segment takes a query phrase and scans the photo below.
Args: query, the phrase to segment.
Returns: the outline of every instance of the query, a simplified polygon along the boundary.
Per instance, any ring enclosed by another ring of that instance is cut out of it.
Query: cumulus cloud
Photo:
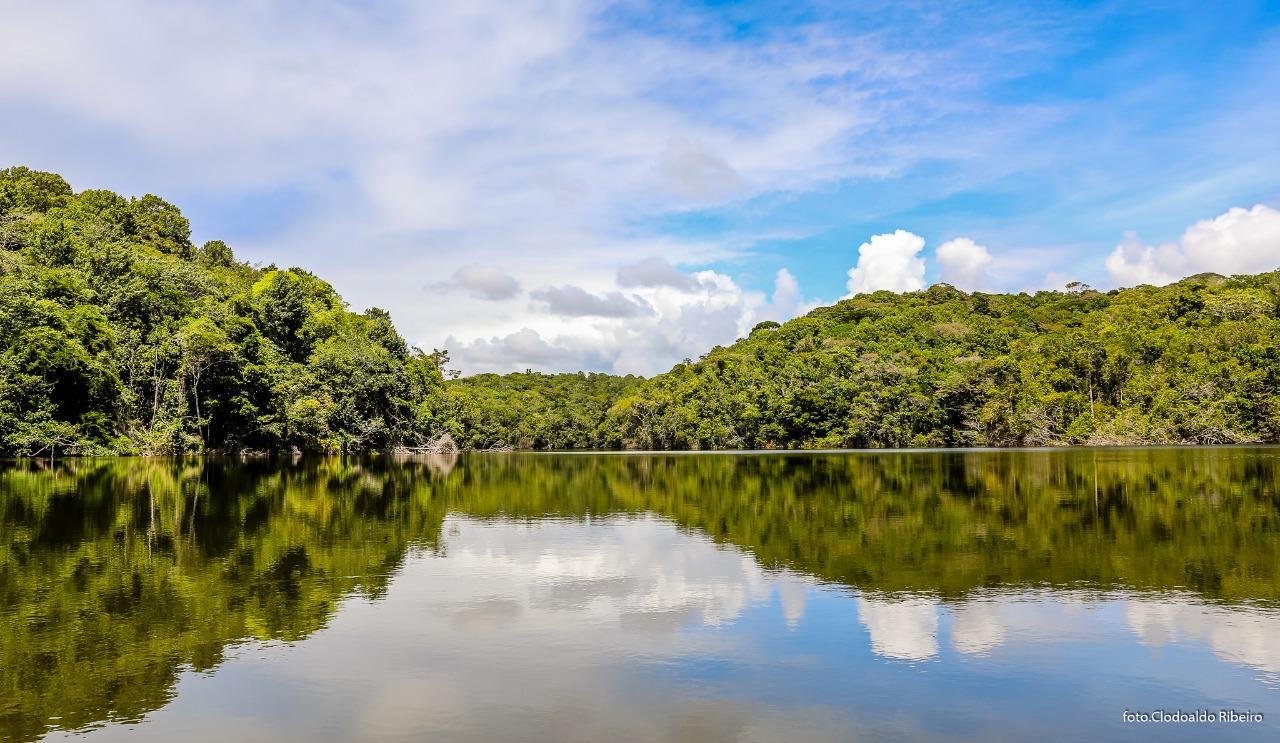
[[[777,321],[785,321],[799,315],[815,306],[817,302],[807,302],[803,296],[799,283],[795,276],[787,268],[780,268],[775,275],[773,290],[770,300],[758,313],[761,319],[771,319]]]
[[[386,306],[411,342],[434,347],[448,333],[467,338],[503,337],[527,325],[548,338],[570,333],[555,317],[526,321],[518,292],[481,278],[459,281],[455,294],[423,293],[421,276],[447,276],[467,265],[497,265],[529,287],[571,282],[596,293],[609,290],[618,264],[641,258],[709,266],[794,223],[764,215],[731,239],[712,228],[702,240],[667,229],[673,218],[707,207],[732,211],[748,199],[799,196],[829,186],[909,173],[918,162],[946,162],[964,184],[1007,173],[1031,147],[1041,157],[1048,126],[1063,131],[1055,106],[1006,104],[969,106],[988,85],[1044,61],[1038,45],[984,43],[929,10],[907,10],[902,18],[845,25],[837,14],[805,24],[770,23],[768,34],[732,34],[734,21],[717,12],[662,4],[663,24],[635,23],[656,11],[647,0],[608,6],[580,0],[312,3],[302,23],[290,2],[157,3],[145,0],[77,4],[0,0],[0,15],[13,30],[0,47],[0,150],[10,159],[65,173],[76,186],[163,193],[190,210],[197,239],[236,236],[237,254],[258,262],[301,263],[332,281],[353,306]],[[897,212],[955,181],[907,181],[864,205],[866,218]],[[869,263],[858,273],[860,288],[916,289],[923,281],[909,256],[896,281]],[[1266,184],[1276,149],[1216,134],[1204,142],[1228,141]],[[618,271],[617,286],[680,289],[695,298],[721,289],[695,286],[690,278],[626,278]],[[1040,38],[1038,14],[1008,13],[999,25],[1011,39]],[[1221,110],[1235,131],[1265,131],[1258,114]],[[719,330],[729,327],[718,299],[699,310]],[[684,337],[669,350],[683,353]]]
[[[624,318],[652,314],[653,308],[641,298],[624,296],[620,291],[611,291],[602,296],[591,293],[579,287],[571,285],[564,285],[559,287],[548,287],[532,291],[529,295],[537,302],[544,303],[549,312],[558,316],[571,318],[582,317]]]
[[[918,291],[924,288],[925,262],[919,255],[925,244],[924,239],[918,235],[900,229],[892,233],[876,235],[859,247],[857,264],[849,270],[847,286],[850,296],[882,290],[898,292]]]
[[[1216,217],[1197,222],[1189,227],[1176,243],[1153,246],[1144,244],[1134,235],[1127,236],[1106,259],[1105,264],[1111,279],[1121,285],[1153,284],[1164,285],[1189,275],[1202,272],[1213,272],[1227,275],[1268,271],[1280,268],[1280,211],[1264,205],[1257,205],[1249,209],[1235,207]]]
[[[993,283],[990,271],[994,259],[987,248],[968,238],[960,237],[945,242],[936,249],[935,256],[941,268],[941,280],[958,288],[971,291],[989,289]]]
[[[762,294],[744,290],[731,277],[712,271],[700,271],[692,275],[701,288],[692,294],[667,288],[652,289],[648,296],[657,313],[645,322],[633,322],[613,328],[609,341],[618,350],[613,368],[620,372],[650,374],[666,371],[674,361],[684,358],[696,358],[715,345],[730,343],[745,334],[754,322],[764,298]]]
[[[618,269],[616,276],[617,283],[622,287],[669,287],[691,292],[700,288],[695,278],[679,270],[666,260],[660,257],[650,257],[634,263],[625,265]]]
[[[501,269],[493,266],[469,265],[457,269],[453,274],[451,280],[434,284],[433,287],[447,290],[452,289],[466,290],[473,298],[494,301],[512,298],[520,292],[520,284],[516,279]]]

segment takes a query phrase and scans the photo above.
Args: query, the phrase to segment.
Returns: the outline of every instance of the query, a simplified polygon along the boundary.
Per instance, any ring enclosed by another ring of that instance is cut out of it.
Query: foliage
[[[1280,271],[1256,276],[1196,276],[1166,287],[1143,286],[1102,293],[1084,287],[1075,291],[1028,294],[969,294],[945,285],[902,295],[885,292],[856,296],[776,327],[761,323],[749,337],[634,387],[611,408],[603,428],[612,438],[600,443],[647,449],[844,448],[1243,443],[1280,441]]]
[[[642,381],[640,377],[582,373],[548,374],[527,372],[507,375],[482,374],[449,382],[436,402],[435,414],[438,425],[465,448],[485,448],[501,445],[529,449],[579,449],[600,448],[611,436],[603,427],[607,411],[617,399]]]
[[[282,450],[351,451],[386,449],[432,432],[424,404],[444,384],[436,358],[406,346],[383,310],[351,313],[331,286],[302,269],[260,268],[237,262],[227,244],[212,240],[197,250],[190,240],[188,224],[177,208],[152,194],[130,200],[101,189],[77,193],[58,175],[14,167],[0,173],[0,454],[111,453],[163,454],[196,451]]]
[[[52,724],[71,730],[106,719],[134,721],[168,702],[179,674],[187,668],[205,672],[221,663],[227,646],[248,639],[298,641],[325,625],[341,598],[353,593],[371,598],[381,595],[411,540],[438,533],[443,514],[429,502],[408,502],[405,494],[423,490],[414,482],[431,477],[426,467],[403,467],[390,477],[368,478],[361,468],[335,460],[307,469],[280,467],[261,460],[229,468],[195,460],[83,458],[49,464],[39,459],[0,472],[0,740],[35,740]]]

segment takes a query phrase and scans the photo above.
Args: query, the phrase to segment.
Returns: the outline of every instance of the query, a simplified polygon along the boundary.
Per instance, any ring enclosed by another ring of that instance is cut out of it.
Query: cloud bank
[[[518,281],[501,269],[493,266],[469,265],[455,270],[450,280],[434,284],[431,288],[444,290],[459,289],[466,291],[472,298],[493,301],[508,299],[517,295],[520,291],[520,285]]]
[[[1145,245],[1134,235],[1128,236],[1107,258],[1105,263],[1108,274],[1116,284],[1128,286],[1142,284],[1163,285],[1200,272],[1212,272],[1227,275],[1263,272],[1280,268],[1280,211],[1261,204],[1248,209],[1236,207],[1216,217],[1197,222],[1188,228],[1177,242],[1155,246]]]

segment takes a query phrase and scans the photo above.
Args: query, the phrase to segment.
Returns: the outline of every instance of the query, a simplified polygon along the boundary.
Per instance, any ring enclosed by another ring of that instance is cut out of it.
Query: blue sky
[[[1079,279],[1100,287],[1165,282],[1199,271],[1259,271],[1280,267],[1280,10],[1275,2],[1189,3],[751,3],[536,0],[518,3],[302,2],[151,3],[29,3],[0,0],[10,39],[0,51],[0,160],[63,172],[76,186],[165,195],[191,218],[196,239],[225,238],[247,260],[308,267],[333,282],[354,306],[385,305],[414,344],[448,347],[464,371],[586,368],[650,374],[739,336],[759,319],[784,319],[857,290],[910,290],[942,279],[971,290],[1036,290]]]

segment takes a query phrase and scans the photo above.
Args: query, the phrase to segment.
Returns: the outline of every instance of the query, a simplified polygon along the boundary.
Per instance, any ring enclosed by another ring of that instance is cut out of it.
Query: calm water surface
[[[726,455],[484,455],[453,460],[248,462],[127,460],[0,464],[0,737],[8,739],[199,740],[967,740],[1274,739],[1280,732],[1280,449],[1221,449]],[[1126,722],[1124,713],[1162,710],[1261,713],[1262,722]]]

